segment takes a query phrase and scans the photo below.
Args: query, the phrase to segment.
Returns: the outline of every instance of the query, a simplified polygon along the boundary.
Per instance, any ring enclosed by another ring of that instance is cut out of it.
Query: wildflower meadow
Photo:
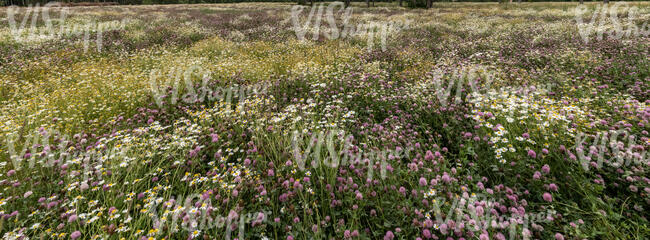
[[[244,3],[74,6],[57,2],[0,7],[0,236],[4,239],[385,239],[483,239],[650,239],[650,45],[650,2],[534,2],[512,3],[427,2],[427,8],[415,8],[396,2],[312,2],[300,5],[292,2],[248,2]]]

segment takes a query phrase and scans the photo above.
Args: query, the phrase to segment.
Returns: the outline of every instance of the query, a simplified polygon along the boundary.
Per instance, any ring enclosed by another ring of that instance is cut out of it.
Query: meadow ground
[[[647,239],[650,235],[648,215],[650,211],[650,168],[646,152],[650,146],[650,90],[649,37],[650,3],[609,4],[545,3],[500,4],[492,3],[437,3],[430,9],[408,9],[384,2],[370,8],[355,2],[348,11],[330,2],[302,9],[291,3],[264,3],[80,7],[0,8],[0,217],[0,232],[4,239],[500,239]]]

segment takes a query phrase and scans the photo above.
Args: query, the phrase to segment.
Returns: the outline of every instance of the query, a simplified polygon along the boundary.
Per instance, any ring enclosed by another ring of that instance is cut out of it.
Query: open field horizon
[[[403,8],[394,3],[375,3],[373,8],[354,1],[347,9],[342,2],[317,2],[311,7],[288,2],[266,3],[132,5],[77,7],[37,6],[0,8],[0,235],[5,239],[517,239],[649,239],[650,185],[650,107],[650,2],[520,3],[433,3],[431,9]]]

